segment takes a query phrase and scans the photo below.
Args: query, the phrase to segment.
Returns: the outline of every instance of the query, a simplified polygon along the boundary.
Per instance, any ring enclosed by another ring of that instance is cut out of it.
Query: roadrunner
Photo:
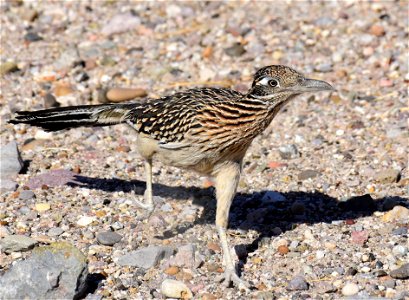
[[[219,281],[224,281],[227,286],[233,283],[241,289],[247,289],[248,284],[239,278],[230,251],[226,232],[230,207],[236,192],[242,167],[242,160],[253,139],[263,131],[282,107],[296,96],[306,92],[332,91],[333,87],[324,81],[309,79],[291,68],[279,65],[273,65],[262,68],[256,72],[250,90],[245,94],[230,89],[218,88],[195,88],[157,99],[149,99],[144,103],[109,104],[56,108],[30,112],[26,111],[18,112],[16,117],[10,123],[23,123],[37,126],[49,131],[55,131],[83,126],[105,126],[126,123],[138,133],[137,147],[140,154],[145,159],[146,187],[144,197],[145,201],[137,204],[151,212],[154,207],[152,192],[152,158],[157,159],[169,165],[192,170],[214,178],[217,199],[216,224],[223,252],[225,271]]]

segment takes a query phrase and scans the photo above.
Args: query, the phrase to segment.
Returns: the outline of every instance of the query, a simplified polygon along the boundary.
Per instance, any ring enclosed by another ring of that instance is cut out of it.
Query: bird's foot
[[[144,201],[143,202],[135,199],[133,202],[135,205],[145,211],[145,213],[138,217],[136,218],[139,220],[149,218],[153,212],[155,207],[153,201],[149,201],[149,197],[145,191],[144,197]]]
[[[239,288],[239,290],[249,291],[249,283],[239,278],[236,271],[234,269],[228,268],[227,268],[224,273],[216,277],[216,281],[221,282],[227,287],[229,287],[231,283]]]

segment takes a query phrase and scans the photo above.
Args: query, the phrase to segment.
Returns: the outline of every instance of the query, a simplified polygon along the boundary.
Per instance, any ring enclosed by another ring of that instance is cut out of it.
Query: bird
[[[120,103],[61,107],[35,111],[21,111],[9,122],[13,124],[23,123],[42,128],[46,131],[56,131],[84,126],[106,126],[118,124],[127,124],[137,135],[136,146],[145,163],[146,187],[143,200],[134,202],[149,212],[154,210],[152,187],[152,164],[154,159],[171,166],[192,170],[214,179],[216,199],[216,210],[215,223],[223,253],[224,272],[218,280],[228,286],[234,285],[240,289],[248,290],[250,284],[240,278],[231,254],[227,235],[229,211],[236,192],[242,170],[243,159],[254,138],[265,130],[282,107],[299,95],[310,92],[331,91],[336,90],[326,81],[307,78],[301,73],[290,67],[283,65],[270,65],[257,70],[254,75],[252,84],[247,93],[243,93],[227,88],[203,87],[190,89],[162,97],[135,103]]]

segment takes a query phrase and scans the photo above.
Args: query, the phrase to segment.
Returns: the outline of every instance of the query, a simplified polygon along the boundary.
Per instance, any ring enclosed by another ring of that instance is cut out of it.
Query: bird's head
[[[273,65],[264,67],[258,70],[254,76],[254,80],[251,88],[248,94],[250,97],[262,100],[270,101],[274,104],[285,102],[300,94],[307,92],[330,91],[335,89],[328,83],[324,81],[306,78],[300,73],[289,67],[281,65]]]

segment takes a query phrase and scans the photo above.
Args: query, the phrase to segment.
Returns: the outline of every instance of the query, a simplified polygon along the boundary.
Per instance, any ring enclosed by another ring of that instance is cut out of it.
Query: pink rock
[[[367,231],[363,230],[364,231],[354,231],[351,233],[352,243],[360,245],[364,245],[366,241],[367,241],[369,236]]]
[[[35,189],[40,188],[44,185],[51,187],[66,185],[68,183],[76,183],[75,177],[77,174],[71,171],[62,169],[52,170],[42,174],[36,176],[29,179],[27,186],[31,189]]]
[[[379,85],[382,87],[392,87],[394,85],[393,81],[389,79],[384,78],[379,81]]]

